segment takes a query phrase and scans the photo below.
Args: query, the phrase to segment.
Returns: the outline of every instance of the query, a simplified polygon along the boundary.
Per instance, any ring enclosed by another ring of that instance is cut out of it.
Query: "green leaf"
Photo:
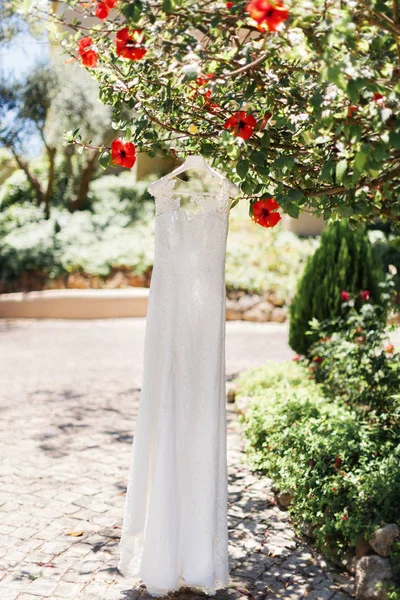
[[[163,0],[162,3],[162,10],[167,13],[172,13],[175,7],[175,2],[172,0]]]
[[[133,19],[133,18],[135,14],[135,8],[137,3],[135,2],[130,3],[127,2],[122,4],[121,11],[123,15],[129,19]]]
[[[101,168],[105,169],[109,166],[110,160],[110,153],[109,151],[105,151],[101,153],[99,157],[99,164]]]
[[[265,166],[266,160],[266,155],[264,152],[260,151],[253,151],[250,156],[250,160],[251,160],[253,164],[260,166]]]
[[[245,194],[250,196],[253,192],[253,184],[251,181],[247,180],[246,180],[241,183],[241,188],[242,190]]]
[[[389,137],[390,144],[397,149],[400,150],[400,133],[399,133],[392,131],[391,130]]]
[[[319,108],[321,105],[323,101],[323,97],[321,93],[318,91],[311,97],[310,101],[311,105],[315,108]]]
[[[387,147],[385,143],[381,142],[377,142],[374,146],[373,153],[374,158],[379,162],[381,162],[387,155]],[[400,140],[400,135],[399,137],[399,142]],[[400,145],[399,148],[400,150]]]
[[[244,94],[244,96],[246,100],[250,100],[253,97],[255,89],[256,89],[257,81],[255,80],[253,80],[248,86],[245,91]]]
[[[331,160],[328,160],[324,165],[321,171],[320,175],[320,179],[324,181],[331,181],[333,175],[335,163]]]
[[[212,144],[208,143],[203,143],[201,147],[202,154],[207,155],[209,155],[213,153],[214,151],[214,147]]]
[[[291,217],[297,219],[299,216],[300,209],[297,205],[291,202],[286,202],[284,208],[285,212]]]
[[[292,189],[291,190],[290,189],[286,195],[286,197],[291,201],[292,201],[300,203],[300,201],[304,198],[304,194],[301,191]]]
[[[355,154],[354,164],[357,170],[361,172],[365,164],[367,158],[367,154],[361,149]]]
[[[359,102],[359,89],[358,85],[357,80],[351,79],[350,80],[347,85],[347,93],[351,101],[351,102],[355,104]]]
[[[236,171],[239,176],[243,179],[245,178],[248,172],[249,168],[250,165],[249,160],[245,159],[239,161],[236,165]]]
[[[336,180],[338,183],[342,183],[343,181],[344,176],[347,170],[348,164],[346,159],[343,159],[337,163],[336,166]]]
[[[398,237],[390,241],[390,246],[392,246],[396,249],[400,251],[400,237]]]

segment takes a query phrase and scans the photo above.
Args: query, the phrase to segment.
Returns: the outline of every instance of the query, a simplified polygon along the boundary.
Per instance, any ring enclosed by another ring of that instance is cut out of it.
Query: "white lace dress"
[[[185,585],[215,596],[216,590],[229,585],[227,514],[227,471],[225,381],[225,262],[230,196],[237,188],[226,179],[214,183],[217,189],[209,194],[192,194],[190,212],[180,204],[181,196],[173,191],[174,179],[166,182],[159,180],[150,185],[148,190],[154,195],[156,208],[154,264],[149,294],[144,351],[144,368],[139,408],[133,442],[118,566],[123,575],[137,578],[146,584],[149,595],[162,596]]]

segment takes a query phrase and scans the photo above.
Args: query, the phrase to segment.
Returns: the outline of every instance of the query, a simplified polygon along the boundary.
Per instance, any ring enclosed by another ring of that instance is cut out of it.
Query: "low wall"
[[[129,317],[146,317],[148,300],[149,288],[129,288],[127,289],[85,289],[49,290],[21,293],[0,294],[0,318],[30,318],[91,319]]]

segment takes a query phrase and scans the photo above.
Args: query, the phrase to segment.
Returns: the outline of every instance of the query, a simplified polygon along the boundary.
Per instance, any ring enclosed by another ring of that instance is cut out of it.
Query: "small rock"
[[[393,548],[394,543],[400,540],[400,528],[395,524],[388,524],[376,530],[372,535],[369,540],[369,544],[377,554],[383,557],[388,557]]]
[[[350,557],[349,558],[345,566],[346,570],[353,575],[355,574],[356,567],[357,563],[357,559],[354,555]]]
[[[226,302],[226,320],[241,320],[242,318],[242,312],[239,308],[238,306],[238,302],[227,297]]]
[[[227,402],[234,403],[236,398],[237,392],[236,388],[232,387],[227,390],[227,395],[226,393],[227,398]]]
[[[376,555],[362,557],[357,563],[355,576],[356,590],[356,600],[387,600],[387,595],[386,590],[379,585],[385,582],[391,583],[393,575],[390,560]]]
[[[312,524],[310,522],[304,521],[301,524],[301,530],[304,535],[312,540],[314,537]]]
[[[281,491],[283,492],[279,492],[276,496],[276,500],[280,507],[286,508],[290,505],[292,498],[292,494],[288,491]]]
[[[240,310],[244,311],[249,309],[260,302],[261,299],[259,295],[255,294],[251,295],[247,294],[242,296],[237,300],[237,304]]]
[[[282,298],[275,292],[270,292],[268,295],[268,299],[270,303],[271,303],[276,307],[282,307],[284,304],[284,302]]]
[[[272,313],[274,309],[270,303],[265,301],[266,302],[261,302],[257,304],[248,310],[244,311],[242,318],[247,321],[255,321],[260,322],[269,321]]]
[[[287,316],[286,311],[285,309],[277,307],[272,310],[272,312],[270,316],[270,320],[276,322],[285,322]]]

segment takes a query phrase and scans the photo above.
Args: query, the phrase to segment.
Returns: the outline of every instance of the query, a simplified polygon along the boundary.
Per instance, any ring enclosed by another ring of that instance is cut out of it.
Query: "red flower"
[[[324,360],[323,359],[321,356],[316,356],[313,358],[313,362],[320,363]]]
[[[289,14],[287,9],[283,5],[282,0],[252,0],[246,5],[245,9],[256,22],[260,25],[264,23],[266,24],[269,31],[275,31],[280,24],[288,18]]]
[[[115,7],[117,0],[98,0],[95,13],[97,17],[103,20],[107,18],[109,13],[111,9]]]
[[[228,10],[232,8],[234,4],[233,2],[226,2],[226,7]]]
[[[123,167],[128,168],[132,167],[136,161],[136,149],[133,143],[129,142],[124,143],[121,139],[115,139],[112,143],[111,148],[112,164],[117,164]]]
[[[205,74],[200,76],[194,81],[196,82],[198,86],[202,86],[208,83],[208,81],[214,77],[214,74]]]
[[[348,107],[348,111],[347,115],[350,117],[352,117],[354,112],[355,113],[358,109],[358,106],[356,105],[351,105]]]
[[[98,2],[96,6],[96,9],[95,14],[99,19],[103,20],[107,18],[110,10],[107,5],[103,2]]]
[[[91,48],[93,42],[91,37],[83,37],[78,43],[78,55],[81,57],[83,65],[88,67],[93,68],[97,67],[98,63],[98,55],[96,51]]]
[[[226,129],[231,129],[233,134],[245,140],[249,139],[253,133],[257,122],[252,114],[246,115],[246,111],[239,111],[226,120],[224,127]]]
[[[361,300],[364,301],[368,301],[370,298],[370,292],[367,290],[363,290],[365,291],[361,291]]]
[[[350,294],[347,291],[343,290],[340,295],[341,299],[345,301],[346,302],[348,302],[350,298]]]
[[[276,225],[281,219],[280,213],[276,212],[279,208],[279,205],[274,198],[268,198],[266,199],[261,199],[255,202],[252,207],[252,219],[257,223],[264,227],[272,227]]]
[[[343,515],[342,518],[342,520],[346,521],[347,519],[348,521],[348,516],[347,515]]]
[[[382,104],[384,99],[383,95],[378,92],[374,92],[373,97],[374,101],[379,104]]]
[[[143,58],[148,50],[140,45],[143,41],[144,38],[141,29],[135,29],[130,31],[128,27],[125,27],[117,32],[116,39],[116,51],[117,55],[130,60],[139,60]]]

